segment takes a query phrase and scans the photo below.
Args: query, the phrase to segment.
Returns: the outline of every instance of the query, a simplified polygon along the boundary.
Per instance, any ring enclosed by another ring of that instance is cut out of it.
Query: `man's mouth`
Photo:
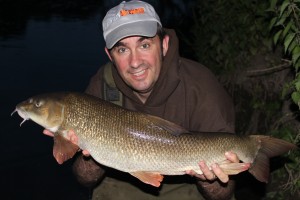
[[[140,76],[144,74],[146,70],[145,69],[138,72],[133,73],[134,76]]]

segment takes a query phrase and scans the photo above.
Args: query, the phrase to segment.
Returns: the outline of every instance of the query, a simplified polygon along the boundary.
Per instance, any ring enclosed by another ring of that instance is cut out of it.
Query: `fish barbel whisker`
[[[17,109],[15,109],[11,114],[11,117],[16,111],[17,113]]]
[[[20,123],[20,128],[24,122],[28,120],[29,119],[22,119],[24,120]]]
[[[29,119],[26,114],[21,111],[20,110],[16,108],[11,114],[11,117],[16,111],[19,115],[19,116],[23,118],[23,120],[20,124],[20,128],[24,122],[28,120],[29,120]]]

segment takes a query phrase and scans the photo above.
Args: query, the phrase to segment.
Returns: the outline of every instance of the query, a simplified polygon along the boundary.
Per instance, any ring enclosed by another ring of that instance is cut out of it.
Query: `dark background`
[[[43,128],[30,121],[26,122],[20,127],[21,119],[17,114],[9,116],[15,110],[15,105],[33,95],[51,91],[83,91],[87,85],[91,76],[96,72],[99,67],[108,60],[104,52],[104,43],[102,33],[101,22],[107,10],[122,1],[110,0],[103,1],[91,0],[0,0],[0,92],[0,120],[1,124],[0,143],[1,158],[0,163],[0,193],[6,199],[90,199],[90,190],[81,186],[74,178],[71,167],[73,160],[68,161],[62,165],[57,164],[52,155],[53,139],[42,134]],[[184,18],[191,17],[184,13],[193,6],[193,1],[174,0],[170,1],[154,1],[149,1],[157,10],[164,25],[170,28],[176,28]]]
[[[79,185],[72,173],[71,167],[73,159],[61,165],[57,164],[52,155],[53,139],[42,134],[43,129],[29,120],[20,127],[21,118],[16,114],[11,117],[10,113],[14,110],[16,104],[32,96],[43,92],[69,90],[83,91],[88,83],[89,78],[106,60],[103,49],[104,44],[101,34],[101,30],[98,25],[102,17],[100,11],[101,4],[91,1],[80,2],[76,1],[40,1],[0,1],[0,57],[1,77],[0,81],[1,99],[1,106],[0,117],[1,121],[0,148],[1,152],[0,167],[0,187],[1,195],[6,199],[89,199],[90,190]]]

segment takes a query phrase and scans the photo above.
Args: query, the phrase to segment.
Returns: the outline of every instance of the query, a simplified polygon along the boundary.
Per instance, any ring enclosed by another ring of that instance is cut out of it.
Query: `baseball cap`
[[[104,39],[106,43],[106,48],[110,49],[120,40],[126,37],[136,35],[141,36],[152,37],[156,35],[157,29],[157,23],[162,27],[159,17],[152,6],[148,3],[141,1],[133,0],[128,2],[124,1],[118,5],[110,9],[107,13],[102,22]]]

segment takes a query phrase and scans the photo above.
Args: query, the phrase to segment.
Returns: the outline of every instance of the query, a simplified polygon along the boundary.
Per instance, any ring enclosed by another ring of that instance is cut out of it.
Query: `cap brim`
[[[130,24],[125,24],[117,28],[108,34],[106,38],[106,46],[109,50],[110,49],[120,40],[126,37],[137,35],[137,36],[141,36],[152,37],[156,35],[157,29],[157,22],[155,21],[138,21],[140,22],[128,23]]]

